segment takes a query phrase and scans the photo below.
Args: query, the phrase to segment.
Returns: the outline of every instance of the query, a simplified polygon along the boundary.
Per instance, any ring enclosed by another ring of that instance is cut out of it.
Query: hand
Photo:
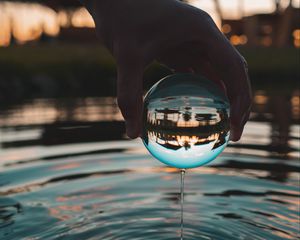
[[[251,88],[248,76],[246,62],[243,58],[219,30],[211,18],[206,12],[175,0],[87,0],[87,7],[94,19],[99,38],[109,49],[117,61],[118,75],[118,104],[126,123],[126,133],[131,138],[135,138],[140,135],[142,120],[143,94],[142,81],[145,67],[155,59],[176,71],[189,71],[202,74],[224,86],[231,105],[230,114],[231,134],[230,139],[237,142],[242,134],[244,126],[249,118],[250,108],[252,100]]]

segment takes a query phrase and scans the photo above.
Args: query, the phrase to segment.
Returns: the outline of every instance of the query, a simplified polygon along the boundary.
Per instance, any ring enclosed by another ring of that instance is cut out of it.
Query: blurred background
[[[4,240],[21,239],[145,239],[144,233],[151,239],[174,239],[175,234],[179,235],[179,172],[154,160],[143,146],[140,140],[127,141],[123,119],[116,105],[116,65],[112,57],[96,38],[93,21],[85,9],[75,0],[44,0],[0,1],[0,238]],[[236,143],[230,143],[222,154],[209,165],[187,171],[185,196],[185,233],[186,239],[254,239],[299,239],[299,181],[300,95],[299,84],[300,15],[299,0],[192,0],[187,2],[208,12],[226,36],[248,61],[254,96],[252,111],[241,140]],[[172,71],[154,62],[144,73],[144,87],[146,91],[157,81]]]
[[[95,35],[93,20],[86,10],[75,0],[28,1],[0,1],[0,139],[2,148],[20,147],[41,144],[56,144],[87,141],[125,139],[123,121],[115,102],[116,88],[116,68],[114,60],[104,47],[100,45]],[[299,120],[300,113],[298,81],[299,77],[300,17],[299,0],[195,0],[187,2],[210,13],[221,30],[246,58],[249,64],[250,75],[254,91],[254,103],[251,121],[267,122],[271,127],[269,135],[268,147],[276,151],[288,153],[290,126]],[[162,77],[170,74],[170,70],[154,62],[145,73],[145,90]]]

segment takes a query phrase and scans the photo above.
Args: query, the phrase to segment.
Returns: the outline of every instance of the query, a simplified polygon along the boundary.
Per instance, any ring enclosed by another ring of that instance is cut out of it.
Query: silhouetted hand
[[[219,30],[211,18],[206,12],[175,0],[87,0],[85,3],[95,22],[98,36],[103,43],[111,52],[117,61],[118,73],[118,82],[117,97],[119,106],[126,122],[127,135],[131,138],[135,138],[140,135],[142,120],[143,94],[142,88],[143,80],[143,73],[146,66],[155,59],[176,71],[184,71],[199,72],[220,84],[224,83],[227,95],[230,101],[231,109],[230,117],[231,125],[231,140],[238,141],[242,134],[244,126],[248,119],[252,100],[251,89],[247,71],[247,65],[244,59]]]

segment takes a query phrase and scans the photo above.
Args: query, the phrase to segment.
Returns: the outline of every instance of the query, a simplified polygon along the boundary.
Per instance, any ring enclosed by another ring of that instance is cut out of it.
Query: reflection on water
[[[175,239],[180,236],[179,227],[179,172],[167,167],[163,167],[144,152],[137,153],[128,151],[132,149],[144,149],[140,142],[128,142],[123,153],[113,152],[106,154],[84,155],[67,158],[63,156],[54,162],[46,160],[27,164],[21,168],[14,166],[6,167],[2,177],[7,180],[1,190],[2,199],[1,210],[2,228],[1,235],[2,239],[21,239],[25,237],[45,239]],[[272,171],[272,166],[278,160],[243,157],[235,157],[226,153],[218,160],[224,164],[190,170],[186,180],[185,209],[185,239],[247,239],[250,235],[252,239],[298,239],[298,213],[299,201],[298,178],[299,164],[296,162],[282,163],[289,167],[285,184],[261,177]],[[262,168],[252,169],[246,165],[241,169],[230,164],[231,158],[240,163],[258,165],[262,161],[268,161],[269,165]],[[70,153],[78,148],[75,145],[66,149]],[[109,145],[116,148],[121,143],[113,142]],[[285,169],[277,168],[277,172],[285,172]],[[16,178],[22,174],[23,179]],[[22,214],[18,211],[22,208]]]
[[[106,121],[118,121],[122,120],[122,117],[116,103],[115,98],[109,97],[103,98],[94,98],[72,99],[39,99],[31,101],[0,111],[0,127],[26,126],[36,124],[50,124],[56,122],[63,122],[70,121],[83,122]]]
[[[45,145],[80,142],[103,140],[115,140],[124,138],[124,125],[122,121],[122,116],[116,104],[115,98],[109,97],[103,98],[67,99],[58,100],[50,99],[40,99],[27,102],[19,106],[14,106],[5,110],[0,111],[0,131],[2,147],[6,148],[11,147],[35,145]]]
[[[300,93],[297,89],[296,91],[289,95],[285,95],[273,94],[268,96],[265,91],[257,91],[254,99],[255,101],[253,117],[257,121],[261,121],[270,122],[270,126],[271,128],[269,133],[271,142],[269,144],[269,151],[286,154],[292,150],[290,145],[296,146],[295,145],[293,140],[299,138],[299,129],[297,132],[297,127],[292,124],[298,124],[300,117],[300,103],[299,99]]]
[[[113,99],[93,98],[89,100],[81,99],[64,103],[52,100],[37,100],[1,111],[0,118],[0,169],[0,238],[4,240],[21,239],[125,239],[176,239],[180,238],[179,183],[180,179],[178,170],[164,166],[149,155],[139,140],[133,141],[103,141],[110,131],[117,131],[119,140],[123,138],[124,127]],[[295,97],[297,93],[277,99],[262,92],[257,92],[251,120],[246,127],[244,136],[239,143],[231,143],[219,157],[208,166],[190,170],[185,180],[185,239],[209,239],[226,240],[249,239],[299,239],[299,174],[300,170],[299,157],[299,102]],[[92,140],[88,139],[88,133],[93,135]],[[27,122],[23,125],[21,117]],[[109,121],[108,115],[115,121]]]

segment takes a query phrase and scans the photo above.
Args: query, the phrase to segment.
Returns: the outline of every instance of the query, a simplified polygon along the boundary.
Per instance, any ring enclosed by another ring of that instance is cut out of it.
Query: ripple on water
[[[8,229],[14,224],[16,215],[22,212],[22,208],[21,204],[12,198],[5,197],[1,197],[0,195],[0,230],[3,229],[3,236],[8,235],[9,233]]]
[[[44,159],[20,163],[22,168],[18,164],[7,166],[7,171],[3,172],[0,180],[2,197],[0,199],[0,234],[2,240],[23,239],[103,239],[107,240],[150,239],[179,239],[180,234],[179,189],[180,176],[178,171],[165,167],[140,151],[109,151],[96,152],[85,154],[61,154],[52,159]],[[257,158],[244,160],[243,158],[225,154],[220,164],[212,165],[187,172],[185,188],[184,239],[201,239],[227,240],[249,239],[260,240],[298,239],[299,235],[299,190],[292,175],[298,171],[297,164],[291,162],[281,171],[286,173],[284,181],[265,177],[274,173],[273,162],[259,164],[262,160]]]

